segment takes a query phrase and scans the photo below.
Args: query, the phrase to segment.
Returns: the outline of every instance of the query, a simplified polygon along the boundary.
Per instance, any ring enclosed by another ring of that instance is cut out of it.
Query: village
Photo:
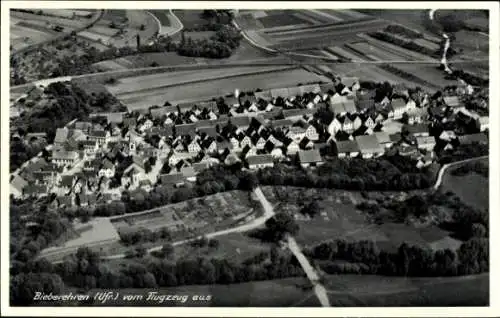
[[[238,92],[223,99],[172,106],[154,107],[141,111],[121,113],[93,114],[89,121],[74,121],[57,130],[54,143],[38,156],[27,162],[11,176],[11,194],[15,198],[43,197],[55,193],[53,207],[90,207],[120,199],[124,191],[131,193],[151,190],[158,185],[178,187],[195,182],[197,174],[215,164],[231,165],[241,162],[243,169],[253,170],[272,166],[278,162],[300,165],[304,168],[318,166],[330,158],[362,157],[366,159],[392,153],[412,157],[419,169],[435,162],[435,151],[452,149],[460,144],[487,143],[488,117],[467,109],[461,101],[463,96],[473,94],[473,88],[465,85],[446,90],[441,96],[432,96],[421,90],[410,91],[404,87],[394,86],[391,99],[385,96],[375,103],[376,90],[362,88],[358,78],[338,78],[332,83],[307,85],[263,91],[242,93]],[[47,138],[43,133],[28,133],[24,138],[28,140]]]

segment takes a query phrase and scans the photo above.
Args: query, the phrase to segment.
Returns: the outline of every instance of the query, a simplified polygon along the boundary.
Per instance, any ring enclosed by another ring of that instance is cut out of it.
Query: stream
[[[450,47],[450,40],[449,36],[445,33],[443,31],[442,35],[444,39],[445,37],[445,44],[444,46],[441,60],[441,64],[442,64],[446,73],[451,75],[453,72],[449,66],[448,63],[447,57],[447,53]],[[434,18],[435,13],[438,9],[433,9],[429,10],[429,17],[431,21],[435,21]],[[457,79],[460,83],[464,85],[469,85],[462,79],[457,77]]]

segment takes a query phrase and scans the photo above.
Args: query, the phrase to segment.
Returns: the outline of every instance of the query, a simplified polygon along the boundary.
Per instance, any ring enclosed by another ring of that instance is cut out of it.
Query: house
[[[60,196],[56,197],[55,201],[57,202],[58,207],[62,208],[63,207],[72,207],[74,203],[73,202],[73,197],[69,195],[67,196]]]
[[[350,157],[354,157],[358,156],[360,151],[357,142],[353,140],[348,140],[344,141],[336,141],[335,143],[335,147],[337,155],[339,158]]]
[[[27,184],[23,189],[23,198],[48,196],[47,186],[43,185],[31,184]]]
[[[408,124],[412,125],[416,123],[422,123],[423,120],[427,117],[428,113],[427,108],[409,108],[404,114],[405,119]]]
[[[430,165],[431,163],[432,165],[433,159],[432,152],[427,152],[427,153],[419,158],[417,162],[416,167],[419,169],[421,169]]]
[[[348,98],[343,101],[343,106],[346,112],[352,114],[357,113],[357,110],[354,99],[350,98]]]
[[[328,133],[333,136],[339,131],[342,129],[342,123],[335,117],[329,125],[327,129]]]
[[[354,129],[354,124],[351,119],[347,116],[344,116],[341,120],[342,126],[341,130],[347,132],[352,132]]]
[[[163,174],[158,177],[159,182],[161,185],[180,186],[181,186],[186,182],[182,173],[174,173],[172,174]]]
[[[377,122],[379,122],[380,121],[375,121],[371,116],[368,116],[364,122],[363,125],[364,125],[369,128],[373,129],[376,125]]]
[[[407,105],[403,99],[401,98],[396,98],[391,101],[391,105],[392,117],[396,120],[401,119],[403,118],[403,114],[405,113],[407,109]]]
[[[459,143],[463,145],[471,144],[475,143],[486,144],[488,143],[488,136],[484,133],[478,133],[474,134],[471,134],[460,136],[458,138]]]
[[[284,157],[284,154],[282,149],[278,147],[275,147],[275,148],[271,150],[271,156],[276,159],[279,159]]]
[[[378,141],[381,146],[385,148],[389,148],[393,145],[393,141],[391,140],[390,135],[386,132],[376,132],[374,134]]]
[[[380,144],[378,141],[377,137],[374,135],[361,135],[363,136],[358,136],[355,138],[363,158],[369,158],[379,156],[383,154],[384,153],[384,149]]]
[[[258,141],[256,143],[256,147],[259,151],[260,150],[264,149],[265,143],[266,145],[266,141],[263,137],[259,137]]]
[[[359,116],[355,116],[351,119],[353,124],[353,129],[356,130],[362,126],[363,124],[363,123],[360,117]]]
[[[417,124],[413,125],[405,125],[403,128],[404,132],[405,131],[412,137],[429,136],[429,129],[428,125],[424,124]]]
[[[58,166],[63,166],[74,165],[80,158],[79,154],[75,151],[70,151],[60,150],[58,151],[53,151],[52,156],[52,162]]]
[[[459,100],[458,96],[454,95],[455,96],[447,96],[443,97],[443,101],[446,106],[453,108],[457,108],[461,106],[460,100]]]
[[[194,182],[196,181],[196,173],[193,167],[192,166],[188,166],[186,167],[182,167],[180,170],[180,172],[187,181]]]
[[[418,149],[424,150],[431,151],[433,150],[436,144],[435,139],[433,136],[419,136],[421,137],[416,137],[416,141]]]
[[[303,128],[298,126],[294,126],[290,127],[286,135],[286,137],[287,137],[294,140],[301,140],[305,135],[306,131],[307,130]]]
[[[489,129],[489,117],[487,116],[480,116],[476,121],[477,128],[482,132],[488,129]]]
[[[84,153],[86,156],[94,156],[98,150],[99,148],[98,144],[96,141],[86,140],[85,141],[81,141],[80,143],[83,147]]]
[[[187,124],[175,125],[175,128],[176,136],[185,136],[190,135],[188,136],[194,137],[196,134],[196,125],[193,123],[189,123],[191,124]]]
[[[92,130],[89,132],[88,139],[88,140],[97,142],[99,146],[101,146],[105,144],[109,141],[110,133],[110,132],[103,130]]]
[[[199,143],[197,139],[193,139],[191,143],[189,143],[188,148],[188,152],[191,153],[198,153],[200,152],[202,148]]]
[[[23,192],[24,188],[28,185],[28,182],[18,175],[14,175],[11,180],[10,183],[10,194],[14,196],[14,198],[20,198],[23,196]]]
[[[64,127],[65,128],[57,128],[54,140],[54,144],[57,145],[61,145],[65,143],[69,136],[69,132],[68,128]]]
[[[342,116],[346,114],[347,112],[345,108],[343,103],[341,102],[332,103],[330,107],[332,112],[336,115],[342,115]]]
[[[315,126],[311,125],[309,125],[306,130],[305,133],[305,137],[306,137],[310,140],[311,140],[315,141],[319,139],[319,135]]]
[[[99,177],[104,177],[111,178],[114,176],[115,172],[115,168],[113,164],[110,160],[106,159],[105,158],[101,166],[98,173]]]
[[[323,164],[323,161],[321,157],[320,153],[318,149],[310,149],[312,150],[298,151],[299,161],[302,167],[316,166],[319,165]]]
[[[248,165],[250,169],[259,169],[267,167],[273,167],[274,165],[274,159],[272,155],[268,154],[264,154],[262,155],[257,155],[249,156],[246,158]]]
[[[454,139],[456,139],[456,135],[454,131],[452,130],[445,130],[439,135],[439,139],[445,141],[450,141]]]
[[[286,151],[287,155],[289,155],[296,154],[300,149],[298,142],[297,142],[294,140],[290,140],[287,142],[285,142],[286,147]]]
[[[244,136],[240,143],[240,147],[243,148],[245,148],[247,146],[251,147],[253,146],[251,138],[248,136]]]
[[[136,188],[139,183],[139,182],[142,178],[143,172],[134,165],[132,164],[130,167],[125,170],[121,179],[121,185],[124,187],[129,187]]]
[[[304,137],[299,143],[299,147],[301,150],[305,150],[312,149],[314,147],[314,143],[311,141],[306,137]]]
[[[144,179],[139,181],[139,187],[144,190],[148,192],[151,191],[152,187],[152,184],[150,180],[148,179]]]

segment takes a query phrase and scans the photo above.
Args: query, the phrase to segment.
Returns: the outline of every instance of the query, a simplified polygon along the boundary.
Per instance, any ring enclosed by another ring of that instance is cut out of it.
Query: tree
[[[173,245],[171,243],[167,243],[162,246],[162,252],[165,257],[169,257],[173,254],[175,250]]]
[[[270,236],[275,240],[278,241],[284,238],[285,235],[288,234],[295,235],[299,231],[299,227],[295,220],[291,215],[287,213],[282,212],[277,214],[271,218],[267,220],[265,224]]]
[[[317,201],[315,200],[314,200],[302,208],[301,213],[307,215],[308,215],[312,218],[319,214],[320,212],[320,207]]]
[[[472,238],[473,237],[482,238],[487,236],[487,231],[484,225],[483,225],[479,223],[473,223],[471,227]]]

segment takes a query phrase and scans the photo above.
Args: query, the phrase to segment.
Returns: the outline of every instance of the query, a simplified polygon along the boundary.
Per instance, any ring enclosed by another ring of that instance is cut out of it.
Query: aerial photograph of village
[[[489,11],[476,9],[284,9],[57,9],[9,8],[10,65],[9,204],[9,274],[9,306],[272,307],[373,307],[490,306],[489,257]]]

